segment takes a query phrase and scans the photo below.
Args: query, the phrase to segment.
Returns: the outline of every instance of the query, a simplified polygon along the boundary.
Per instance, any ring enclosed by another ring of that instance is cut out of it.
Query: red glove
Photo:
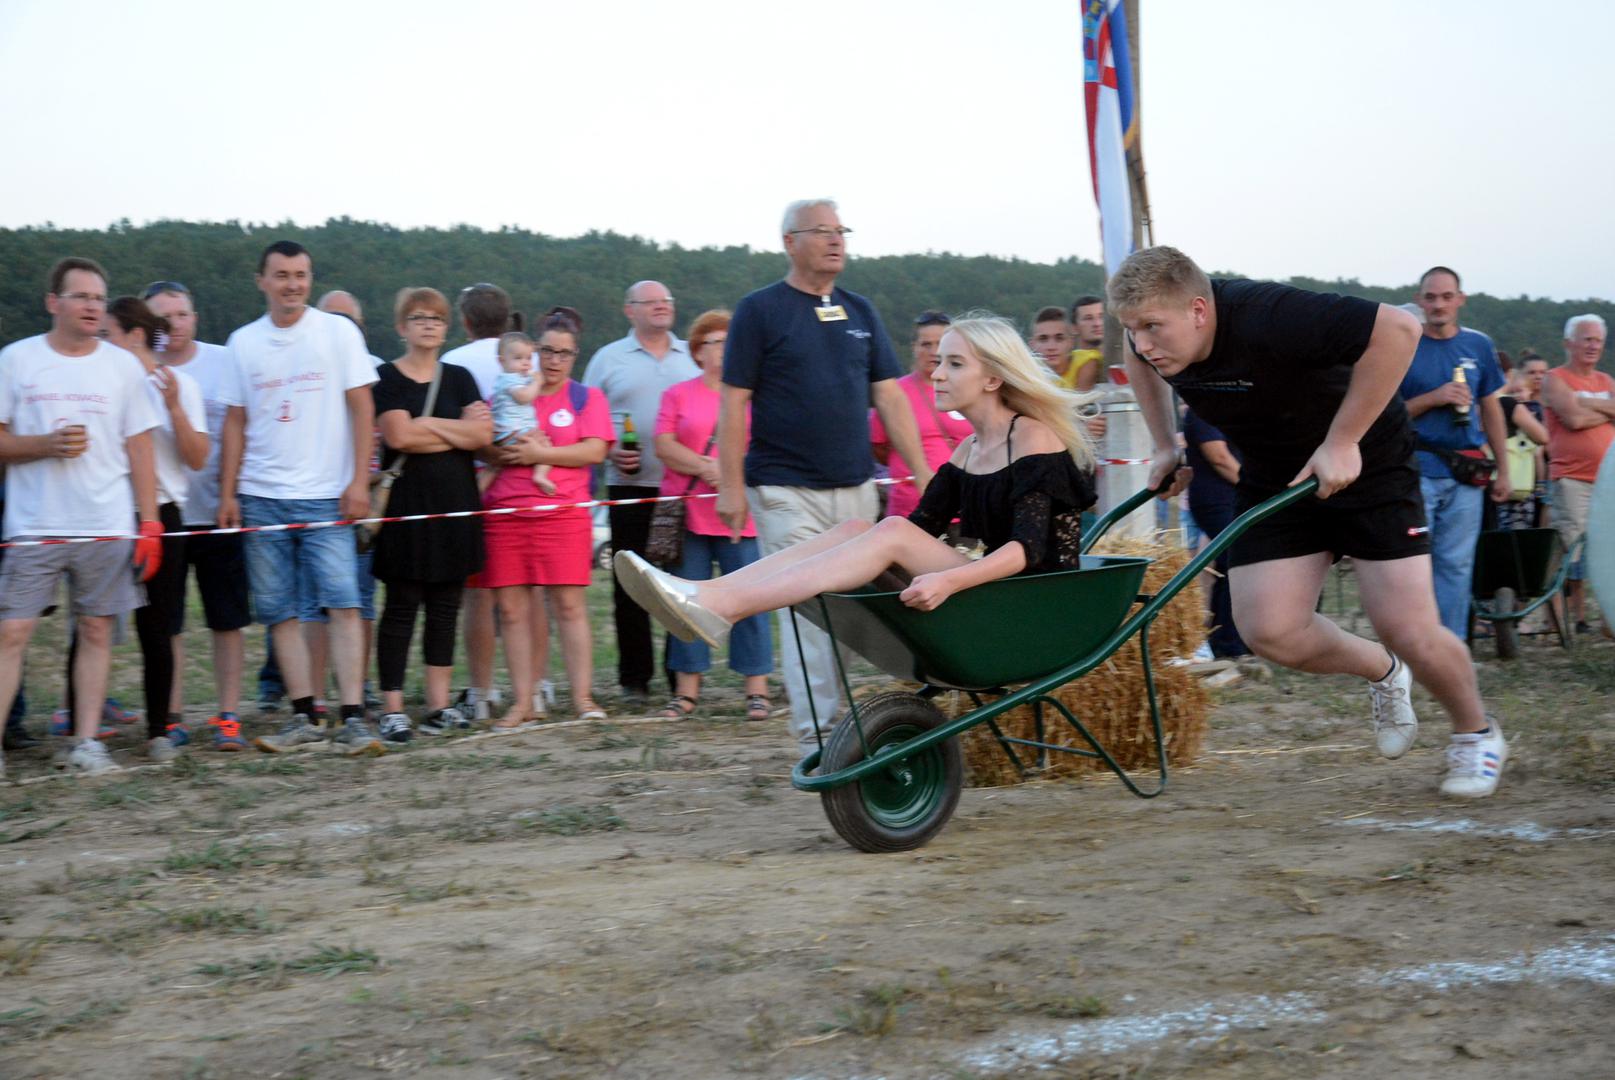
[[[135,540],[132,563],[142,583],[149,581],[157,572],[161,563],[162,542],[160,538],[164,530],[162,524],[157,521],[142,521],[139,527],[140,538]]]

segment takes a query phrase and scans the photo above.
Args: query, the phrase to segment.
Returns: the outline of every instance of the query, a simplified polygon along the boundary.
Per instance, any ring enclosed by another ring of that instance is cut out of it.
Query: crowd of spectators
[[[580,364],[581,315],[556,306],[527,324],[498,285],[477,282],[452,300],[431,287],[400,288],[389,317],[402,345],[391,360],[367,352],[358,300],[339,290],[314,300],[315,256],[290,240],[267,246],[255,273],[266,311],[219,346],[196,340],[197,300],[182,282],[154,281],[138,295],[110,297],[107,272],[88,259],[65,258],[50,271],[45,298],[52,329],[0,351],[0,461],[6,465],[5,541],[88,540],[0,547],[0,712],[8,712],[6,748],[26,747],[23,653],[66,577],[72,642],[64,707],[52,722],[61,766],[92,773],[118,768],[99,735],[124,716],[105,697],[115,627],[131,613],[142,658],[147,756],[168,761],[205,735],[215,750],[282,753],[326,743],[353,757],[483,724],[494,732],[524,731],[559,709],[558,684],[574,717],[602,720],[587,602],[595,565],[589,499],[607,497],[612,548],[644,554],[663,527],[663,565],[689,582],[727,574],[850,520],[912,514],[933,475],[972,431],[962,415],[938,407],[932,376],[950,316],[927,310],[912,320],[910,363],[901,364],[872,303],[839,285],[849,233],[829,199],[788,206],[781,228],[787,277],[689,321],[680,339],[675,296],[661,281],[636,281],[624,291],[625,333]],[[1595,315],[1570,320],[1564,367],[1524,353],[1507,374],[1488,338],[1457,323],[1463,297],[1456,272],[1436,266],[1419,283],[1424,337],[1401,391],[1419,432],[1418,456],[1442,621],[1461,634],[1481,508],[1502,529],[1554,525],[1572,547],[1584,532],[1590,483],[1615,430],[1615,382],[1597,370],[1606,328]],[[830,639],[779,612],[780,665],[765,614],[736,622],[726,648],[751,721],[773,715],[769,678],[779,670],[795,741],[810,750],[843,709]],[[669,638],[660,656],[646,612],[614,583],[617,709],[675,720],[699,714],[712,648]],[[1026,342],[1065,389],[1105,389],[1103,300],[1086,296],[1034,314]],[[1193,413],[1182,425],[1196,478],[1188,499],[1201,531],[1214,538],[1233,517],[1240,451]],[[186,582],[194,566],[208,638],[215,710],[203,729],[184,720]],[[239,716],[247,625],[265,625],[269,660],[260,676],[260,711],[290,707],[277,727],[248,741]],[[1213,653],[1245,655],[1222,574],[1210,600]],[[388,515],[432,517],[369,527],[297,527],[374,516],[379,491]],[[1461,469],[1481,446],[1505,464],[1478,486]],[[421,624],[420,709],[411,715],[411,644]],[[462,636],[470,685],[456,694],[452,676]],[[659,522],[656,497],[680,497],[683,511]],[[551,631],[558,639],[565,679],[550,679]],[[1566,619],[1584,619],[1577,570]],[[502,645],[509,698],[494,673]],[[468,343],[443,351],[456,329]],[[650,699],[665,678],[666,704]]]

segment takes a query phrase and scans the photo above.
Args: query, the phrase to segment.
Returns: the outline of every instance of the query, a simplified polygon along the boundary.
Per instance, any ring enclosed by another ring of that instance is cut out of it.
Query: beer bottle
[[[1453,406],[1453,417],[1455,426],[1467,428],[1470,423],[1471,406],[1467,404]],[[1465,367],[1461,364],[1454,367],[1452,381],[1457,384],[1467,386]]]
[[[622,435],[620,441],[620,446],[623,451],[640,452],[640,447],[639,439],[630,414],[624,414]],[[631,468],[621,468],[620,471],[627,475],[637,474],[640,470],[640,465],[636,464]]]

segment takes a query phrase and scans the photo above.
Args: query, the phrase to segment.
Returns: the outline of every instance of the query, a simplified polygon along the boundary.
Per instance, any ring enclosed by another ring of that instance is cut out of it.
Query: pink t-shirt
[[[604,439],[608,444],[615,441],[615,432],[606,399],[598,389],[589,388],[581,415],[573,413],[569,387],[564,385],[555,392],[535,398],[533,408],[538,426],[556,447],[570,446],[589,438]],[[484,495],[484,507],[490,509],[588,501],[591,496],[589,466],[553,466],[548,477],[558,487],[555,496],[546,495],[533,484],[531,466],[505,467]],[[574,509],[518,515],[524,517],[552,514],[588,514],[587,509]]]
[[[713,436],[717,426],[720,407],[720,392],[707,387],[701,378],[697,377],[673,385],[663,392],[653,435],[673,434],[679,443],[698,454],[717,457],[717,444]],[[692,534],[709,536],[729,536],[730,532],[717,515],[716,498],[691,499],[687,502],[686,527]],[[702,494],[716,491],[711,485],[697,479],[691,487],[692,477],[668,468],[662,480],[660,493],[664,495]],[[748,515],[742,536],[756,537],[755,526]],[[747,406],[747,434],[749,440],[750,410]]]
[[[934,388],[928,382],[911,373],[896,380],[909,399],[922,442],[922,451],[932,472],[949,459],[958,444],[973,432],[969,422],[955,412],[934,409]],[[887,462],[891,478],[902,481],[890,487],[888,499],[888,516],[906,516],[917,507],[920,494],[912,481],[912,470],[892,446],[877,411],[871,410],[871,441],[876,446],[886,446],[889,452]]]

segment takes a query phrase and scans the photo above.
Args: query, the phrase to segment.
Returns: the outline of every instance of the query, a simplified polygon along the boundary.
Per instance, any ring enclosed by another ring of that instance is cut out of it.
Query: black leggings
[[[147,604],[135,611],[134,621],[142,656],[145,712],[149,739],[166,734],[168,714],[175,677],[173,650],[173,627],[183,606],[187,567],[183,537],[169,537],[162,541],[161,563],[157,572],[145,585]],[[181,514],[176,504],[168,503],[159,506],[158,517],[165,533],[181,531]],[[65,700],[70,714],[74,706],[73,666],[77,651],[77,632],[72,637],[68,656]]]
[[[379,688],[384,692],[402,690],[408,662],[408,654],[418,609],[424,606],[423,658],[426,666],[452,667],[459,609],[464,586],[462,582],[436,583],[389,579],[386,584],[385,605],[377,626],[376,641]]]

